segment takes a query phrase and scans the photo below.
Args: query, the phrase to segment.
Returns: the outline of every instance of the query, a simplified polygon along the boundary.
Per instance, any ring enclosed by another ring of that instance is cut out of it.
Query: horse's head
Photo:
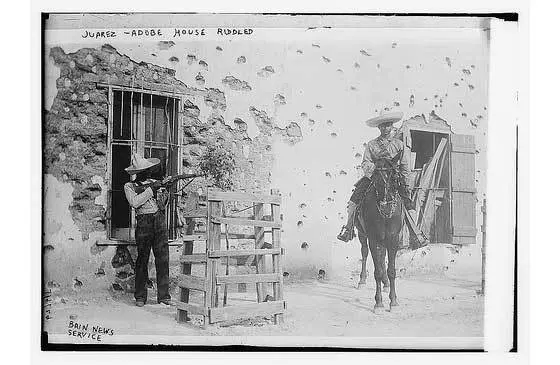
[[[375,164],[375,169],[371,178],[372,181],[366,197],[367,200],[375,200],[378,209],[382,216],[389,218],[394,214],[400,200],[399,190],[400,173],[398,167],[398,162],[400,158],[400,154],[392,158],[382,158],[377,160]]]

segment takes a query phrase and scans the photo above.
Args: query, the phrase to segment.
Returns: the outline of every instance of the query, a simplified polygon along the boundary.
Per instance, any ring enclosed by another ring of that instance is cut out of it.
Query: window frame
[[[134,236],[135,216],[134,209],[132,209],[132,215],[130,231],[128,236],[129,240],[116,237],[112,237],[112,215],[113,211],[112,202],[112,193],[113,189],[112,185],[113,145],[123,145],[124,140],[119,140],[115,144],[113,136],[114,108],[114,92],[128,92],[140,94],[140,100],[142,101],[145,95],[161,96],[172,99],[179,103],[177,110],[177,143],[162,143],[167,149],[169,158],[172,154],[172,146],[177,148],[176,164],[177,168],[177,173],[180,174],[182,169],[184,104],[186,98],[185,94],[177,92],[168,92],[156,90],[148,88],[138,88],[121,85],[106,85],[100,84],[101,87],[107,88],[108,106],[107,131],[107,161],[105,178],[107,183],[106,212],[106,237],[108,241],[134,243],[135,241]],[[134,143],[138,143],[136,150],[141,150],[143,156],[145,145],[145,123],[141,123],[142,136],[141,140],[130,139],[131,148],[134,150]],[[168,214],[168,224],[174,227],[169,226],[170,233],[169,237],[169,241],[173,241],[177,239],[177,218],[172,217]],[[141,111],[140,115],[145,119],[145,114]],[[178,199],[176,195],[171,201]],[[131,125],[133,117],[131,114]],[[169,213],[174,213],[171,209]]]

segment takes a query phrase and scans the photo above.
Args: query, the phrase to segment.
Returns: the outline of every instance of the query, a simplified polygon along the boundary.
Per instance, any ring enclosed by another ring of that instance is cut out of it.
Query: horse
[[[402,199],[399,193],[399,187],[403,180],[396,163],[397,155],[394,160],[384,159],[379,160],[371,178],[371,182],[359,207],[358,221],[363,237],[359,239],[362,244],[362,255],[364,255],[364,232],[367,239],[367,244],[372,255],[374,266],[374,274],[376,285],[374,313],[378,312],[383,308],[382,293],[381,287],[384,277],[388,277],[389,287],[390,310],[395,310],[398,304],[395,286],[396,270],[395,266],[396,254],[399,247],[401,233],[403,226],[403,206]],[[385,270],[385,259],[387,253],[387,267]],[[365,269],[364,260],[362,264],[363,272]]]

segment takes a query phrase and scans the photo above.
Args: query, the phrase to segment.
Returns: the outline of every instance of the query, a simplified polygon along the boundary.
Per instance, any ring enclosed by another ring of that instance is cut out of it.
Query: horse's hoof
[[[366,284],[364,283],[358,283],[357,288],[357,289],[361,290],[359,289],[364,289],[366,286]]]
[[[390,311],[393,312],[398,312],[400,311],[400,307],[398,303],[396,301],[390,304]]]
[[[384,286],[382,290],[383,290],[384,293],[389,293],[390,289],[388,286]]]
[[[379,314],[383,313],[384,309],[384,306],[381,304],[382,305],[378,305],[376,304],[373,309],[373,313],[375,314]]]

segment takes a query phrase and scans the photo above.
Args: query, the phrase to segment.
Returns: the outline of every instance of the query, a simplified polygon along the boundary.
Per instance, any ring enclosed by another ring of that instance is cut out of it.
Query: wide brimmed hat
[[[160,160],[157,158],[149,158],[147,159],[135,153],[132,157],[132,163],[130,167],[125,168],[125,171],[131,175],[133,175],[146,170],[152,167],[156,166],[160,164]]]
[[[373,127],[377,127],[382,124],[387,123],[395,123],[399,121],[403,118],[403,113],[401,112],[390,112],[392,113],[387,113],[380,115],[380,116],[369,119],[365,122],[367,126]]]

